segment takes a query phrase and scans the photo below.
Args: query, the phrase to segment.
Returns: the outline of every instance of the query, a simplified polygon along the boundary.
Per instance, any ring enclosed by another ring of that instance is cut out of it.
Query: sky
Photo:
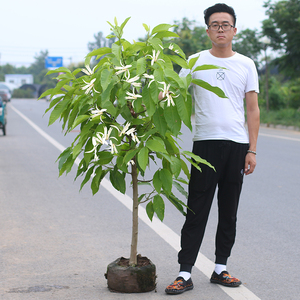
[[[107,21],[113,23],[115,16],[120,25],[127,17],[131,17],[124,30],[124,38],[131,42],[145,36],[146,32],[142,24],[146,24],[152,28],[161,23],[174,24],[175,20],[181,21],[185,17],[191,20],[195,20],[199,26],[204,26],[203,11],[208,7],[223,1],[209,0],[101,0],[53,0],[49,1],[41,0],[2,0],[1,6],[0,49],[0,66],[9,63],[17,67],[24,66],[28,67],[34,61],[34,57],[42,51],[48,50],[50,56],[58,56],[63,57],[64,66],[82,61],[88,52],[87,43],[95,41],[94,34],[102,31],[105,36],[110,34],[110,26]],[[238,31],[248,28],[261,30],[261,21],[266,19],[265,10],[263,6],[264,0],[243,1],[239,0],[226,0],[226,4],[234,8],[237,16],[237,25]]]

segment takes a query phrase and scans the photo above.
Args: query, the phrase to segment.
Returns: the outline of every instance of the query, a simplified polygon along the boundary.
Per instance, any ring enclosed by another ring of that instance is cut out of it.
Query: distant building
[[[5,77],[5,82],[8,83],[13,84],[18,88],[25,84],[33,84],[34,81],[33,76],[32,74],[6,74]]]

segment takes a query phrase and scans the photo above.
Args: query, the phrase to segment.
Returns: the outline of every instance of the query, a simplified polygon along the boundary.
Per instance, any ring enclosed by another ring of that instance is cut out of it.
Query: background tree
[[[34,77],[34,82],[38,84],[41,84],[41,82],[45,76],[47,72],[46,68],[45,67],[45,60],[49,53],[48,50],[44,50],[46,51],[40,51],[40,53],[35,55],[34,59],[35,59],[34,63],[32,64],[31,65],[28,70],[30,74],[32,74]]]
[[[89,42],[88,45],[88,49],[90,52],[96,49],[103,47],[105,47],[107,42],[106,38],[104,37],[102,32],[100,31],[96,34],[94,34],[95,41],[93,42]]]
[[[263,44],[259,41],[260,35],[260,34],[257,30],[245,29],[237,34],[233,42],[233,50],[250,58],[254,61],[257,67],[259,66],[260,60],[260,56],[261,52],[263,49]]]
[[[104,47],[111,47],[111,46],[115,41],[116,40],[115,36],[111,35],[109,37],[111,38],[105,38],[102,31],[100,31],[96,34],[94,34],[95,41],[93,42],[89,42],[88,45],[88,49],[90,52],[96,49],[98,49]],[[101,59],[102,58],[97,59],[93,58],[93,60],[92,64],[94,65],[98,63]]]
[[[181,22],[177,20],[173,23],[177,25],[173,31],[180,36],[174,40],[177,45],[181,48],[187,57],[191,55],[206,49],[210,48],[211,44],[210,40],[206,33],[206,28],[203,26],[198,26],[195,20],[188,20],[188,18],[183,18]],[[180,68],[178,65],[173,67],[179,73]]]
[[[268,36],[271,40],[270,47],[276,50],[281,50],[285,53],[274,61],[279,66],[279,70],[285,73],[289,77],[295,78],[299,77],[300,67],[300,1],[296,0],[280,1],[272,4],[270,0],[263,5],[267,8],[266,14],[267,14],[269,18],[263,21],[263,35]]]
[[[173,31],[180,36],[175,41],[179,45],[186,55],[188,57],[191,55],[206,49],[210,48],[211,43],[209,38],[206,32],[206,27],[202,26],[197,26],[196,20],[188,20],[187,18],[183,18],[181,22],[179,21],[173,21],[177,26]]]

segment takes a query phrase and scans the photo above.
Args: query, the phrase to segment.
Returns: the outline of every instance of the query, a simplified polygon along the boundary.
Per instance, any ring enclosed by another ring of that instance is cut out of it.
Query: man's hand
[[[244,171],[245,175],[249,175],[249,174],[253,173],[256,166],[256,158],[255,154],[251,153],[247,153],[245,160],[245,164]]]

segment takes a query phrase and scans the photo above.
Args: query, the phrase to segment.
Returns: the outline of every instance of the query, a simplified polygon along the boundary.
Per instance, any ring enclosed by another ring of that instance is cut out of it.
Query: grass
[[[300,109],[293,109],[291,108],[283,109],[275,111],[271,111],[267,112],[264,108],[260,108],[260,120],[262,124],[282,125],[285,126],[293,126],[299,130],[300,126]]]

